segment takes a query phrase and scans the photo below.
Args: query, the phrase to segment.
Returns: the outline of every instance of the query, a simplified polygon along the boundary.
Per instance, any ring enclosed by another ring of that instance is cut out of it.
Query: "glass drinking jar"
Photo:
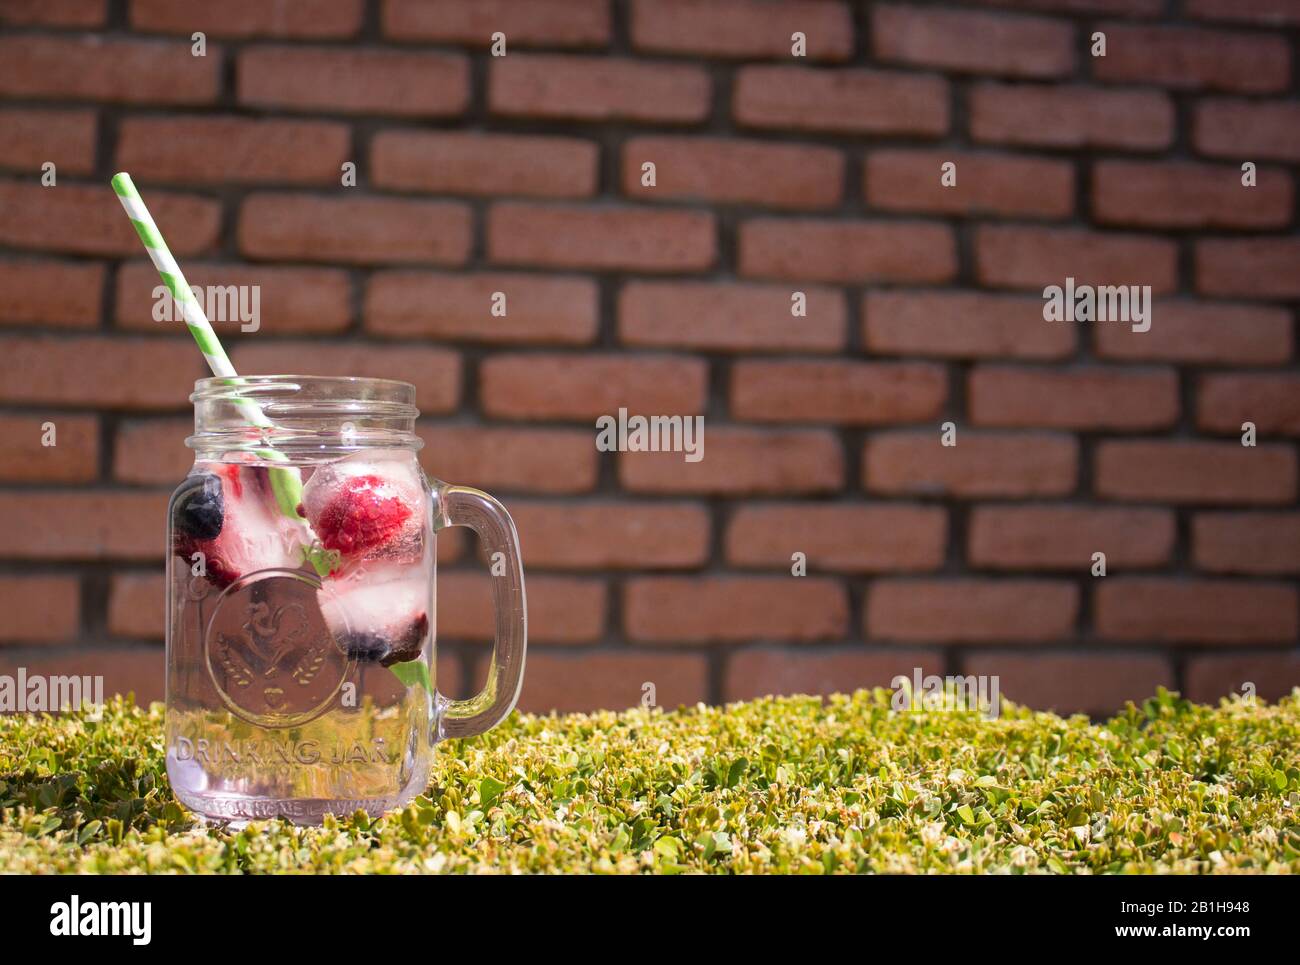
[[[167,773],[178,800],[205,818],[237,822],[282,816],[301,824],[319,823],[325,813],[381,812],[403,805],[426,788],[434,746],[440,739],[476,735],[498,724],[513,708],[522,683],[526,643],[525,594],[517,534],[502,504],[483,492],[426,479],[416,458],[414,386],[382,379],[276,375],[199,380],[195,392],[194,468],[173,494],[168,510],[166,744]],[[435,678],[435,543],[438,530],[464,525],[476,532],[491,564],[497,638],[485,688],[473,698],[455,701],[437,693]]]

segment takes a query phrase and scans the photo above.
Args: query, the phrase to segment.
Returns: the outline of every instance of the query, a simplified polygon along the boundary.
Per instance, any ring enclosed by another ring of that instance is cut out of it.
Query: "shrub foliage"
[[[202,827],[171,796],[164,769],[161,706],[142,709],[118,699],[97,722],[78,715],[0,717],[0,871],[7,872],[845,872],[1300,872],[1300,691],[1275,705],[1234,700],[1212,709],[1163,693],[1100,724],[1005,705],[994,722],[974,713],[890,711],[888,691],[862,691],[848,697],[766,699],[735,705],[549,717],[517,715],[486,736],[439,746],[431,787],[406,808],[376,820],[361,814],[330,819],[319,829],[264,822],[241,829]]]

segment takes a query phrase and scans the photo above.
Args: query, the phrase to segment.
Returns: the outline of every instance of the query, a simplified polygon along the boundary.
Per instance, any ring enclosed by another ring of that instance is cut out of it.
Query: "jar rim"
[[[210,376],[196,380],[194,393],[190,401],[198,401],[195,396],[229,395],[229,390],[235,388],[295,388],[299,382],[312,386],[324,386],[332,384],[343,386],[359,386],[392,387],[408,394],[413,402],[416,389],[414,384],[406,381],[385,378],[362,376],[328,376],[297,374],[257,374],[226,377]]]
[[[421,443],[413,431],[419,412],[415,404],[416,386],[406,381],[370,377],[275,374],[205,378],[197,380],[190,398],[194,405],[196,432],[185,441],[192,449],[207,451],[254,451],[265,448],[308,450],[315,452],[351,451],[357,448],[386,447],[418,448]]]

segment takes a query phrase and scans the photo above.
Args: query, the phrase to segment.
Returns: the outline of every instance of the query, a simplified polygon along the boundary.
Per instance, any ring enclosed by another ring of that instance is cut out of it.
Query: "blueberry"
[[[416,659],[422,655],[424,641],[428,631],[428,619],[424,613],[414,620],[399,634],[394,637],[371,632],[349,633],[343,641],[348,656],[360,662],[376,662],[386,667]]]
[[[378,634],[370,633],[349,633],[344,640],[345,648],[348,657],[362,662],[379,662],[387,655],[389,648],[389,642]]]
[[[189,476],[173,497],[173,523],[177,533],[194,539],[205,540],[215,539],[222,532],[224,506],[221,482],[216,475],[203,473]]]

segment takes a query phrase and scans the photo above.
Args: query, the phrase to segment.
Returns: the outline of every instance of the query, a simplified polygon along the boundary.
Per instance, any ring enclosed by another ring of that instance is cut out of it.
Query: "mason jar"
[[[380,379],[278,375],[199,380],[194,391],[194,467],[170,498],[167,524],[166,765],[175,795],[186,807],[207,819],[235,822],[282,817],[301,824],[318,824],[326,813],[348,814],[360,809],[374,815],[403,805],[426,787],[436,742],[481,733],[502,721],[516,703],[523,677],[526,642],[525,593],[517,534],[507,511],[487,493],[426,478],[417,459],[415,388],[407,383]],[[436,689],[436,537],[447,526],[467,526],[476,533],[490,563],[496,624],[494,652],[484,690],[468,700],[445,699]]]

